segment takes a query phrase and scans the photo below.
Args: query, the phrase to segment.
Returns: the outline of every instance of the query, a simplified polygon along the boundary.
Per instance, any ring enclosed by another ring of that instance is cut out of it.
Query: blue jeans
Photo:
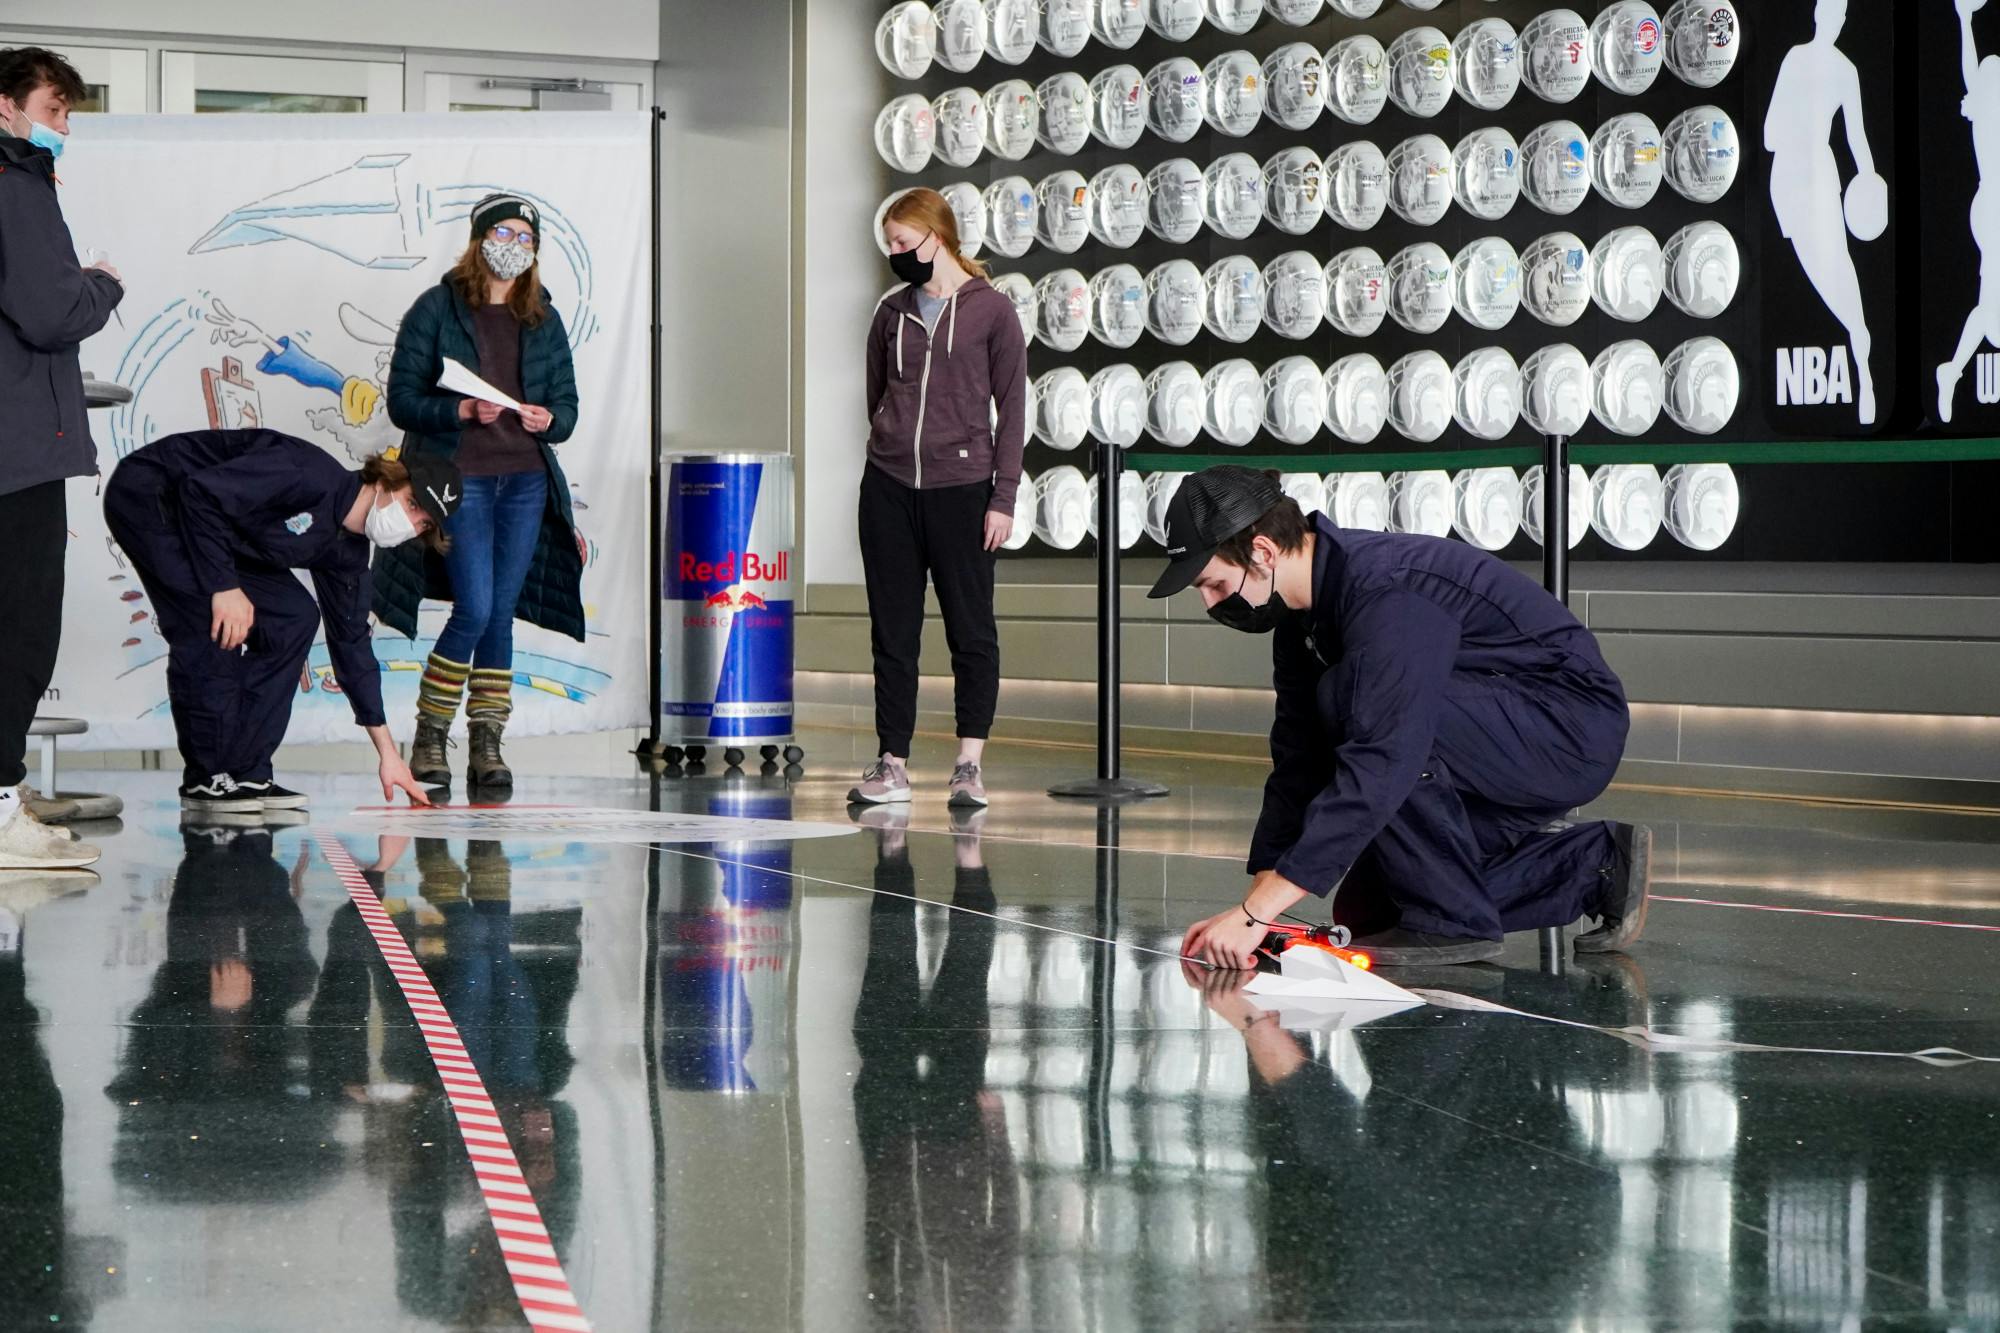
[[[545,470],[506,475],[465,477],[463,502],[446,527],[451,542],[445,560],[454,594],[453,612],[435,644],[435,652],[453,662],[470,663],[475,670],[511,668],[515,608],[536,550],[547,500],[548,477]]]

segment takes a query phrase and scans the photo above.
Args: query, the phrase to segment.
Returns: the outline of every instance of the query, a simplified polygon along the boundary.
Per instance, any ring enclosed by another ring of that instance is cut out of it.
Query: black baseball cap
[[[1222,543],[1248,529],[1286,497],[1273,474],[1240,465],[1212,466],[1188,477],[1174,493],[1166,511],[1165,532],[1169,564],[1148,594],[1153,599],[1166,598],[1187,588],[1202,571]]]
[[[429,450],[405,450],[399,458],[410,475],[413,501],[434,519],[440,530],[462,503],[464,488],[463,475],[457,465],[447,456]]]

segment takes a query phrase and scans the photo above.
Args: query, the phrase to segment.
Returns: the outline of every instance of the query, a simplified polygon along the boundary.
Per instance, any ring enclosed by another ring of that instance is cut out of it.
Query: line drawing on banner
[[[1865,242],[1878,238],[1887,227],[1888,184],[1877,171],[1865,130],[1859,72],[1837,45],[1848,14],[1848,0],[1816,0],[1814,38],[1791,48],[1780,66],[1763,132],[1764,148],[1773,155],[1770,182],[1771,202],[1783,235],[1791,241],[1804,272],[1832,315],[1846,330],[1854,359],[1853,394],[1845,383],[1844,349],[1833,349],[1824,385],[1809,386],[1804,402],[1856,402],[1860,425],[1875,424],[1876,404],[1870,361],[1872,342],[1857,269],[1848,245],[1848,233]],[[1857,173],[1844,192],[1831,144],[1834,115],[1841,114]],[[1789,349],[1778,349],[1778,403],[1788,404],[1787,384],[1797,388],[1797,372],[1787,373]]]
[[[132,398],[111,412],[112,451],[119,461],[167,432],[148,405],[148,391],[164,368],[168,387],[190,369],[199,377],[208,430],[271,429],[337,441],[353,466],[402,443],[403,433],[388,417],[387,386],[400,319],[388,321],[347,299],[335,307],[341,331],[359,347],[354,359],[370,362],[366,375],[341,369],[337,353],[316,353],[310,328],[274,335],[219,294],[204,288],[170,301],[133,333],[118,362],[115,379],[134,388]],[[560,254],[574,277],[577,296],[565,324],[575,349],[592,339],[600,325],[588,302],[595,275],[589,247],[567,215],[535,193],[491,183],[402,184],[411,153],[365,154],[351,164],[232,208],[186,250],[195,257],[294,241],[365,270],[405,271],[430,261],[429,245],[454,253],[459,237],[442,227],[469,219],[478,200],[503,190],[537,203],[543,218],[542,262]],[[585,662],[538,654],[518,654],[514,685],[574,704],[584,704],[613,684],[611,676]],[[120,677],[128,677],[162,659],[166,648],[145,593],[122,573],[112,577],[119,615],[130,622]],[[296,429],[266,403],[264,390],[274,377],[332,396],[332,404],[304,408],[305,429]],[[331,700],[340,695],[322,638],[300,672],[300,694]],[[428,636],[414,645],[398,638],[378,639],[377,657],[384,673],[421,672]],[[207,347],[259,353],[248,372],[235,356],[184,369],[183,345],[204,330]],[[585,568],[595,563],[597,544],[580,530],[590,506],[582,494],[572,494]],[[133,711],[136,719],[169,714],[163,688]],[[111,542],[111,555],[123,571],[122,555]]]
[[[1987,0],[1957,0],[1961,31],[1961,66],[1966,93],[1960,104],[1961,115],[1970,123],[1978,183],[1970,211],[1970,230],[1981,257],[1979,294],[1974,308],[1969,312],[1953,358],[1936,369],[1939,420],[1948,424],[1953,420],[1956,391],[1961,376],[1982,343],[2000,348],[2000,225],[2000,175],[1994,187],[1988,187],[1988,164],[2000,164],[2000,54],[1979,58],[1972,26],[1972,14],[1983,8]],[[1984,361],[1978,393],[1980,402],[2000,402],[2000,365],[1996,365],[1996,382],[1988,385]]]

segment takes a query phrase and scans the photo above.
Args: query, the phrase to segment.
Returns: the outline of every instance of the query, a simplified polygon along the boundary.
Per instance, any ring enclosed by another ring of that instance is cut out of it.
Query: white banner
[[[587,643],[517,623],[513,731],[537,735],[642,725],[648,712],[648,481],[653,450],[649,419],[650,118],[644,114],[565,114],[77,116],[61,172],[63,209],[80,252],[110,259],[128,285],[118,316],[82,350],[85,371],[135,390],[133,403],[90,413],[103,473],[141,445],[178,431],[257,424],[317,442],[349,465],[400,440],[382,394],[396,328],[410,305],[451,267],[467,244],[471,203],[502,189],[540,204],[542,278],[570,333],[580,397],[578,430],[559,450],[588,552],[584,579]],[[166,649],[141,586],[107,535],[93,482],[69,487],[71,540],[63,647],[46,713],[88,719],[83,748],[173,748],[165,681]],[[450,608],[426,602],[416,643],[377,628],[388,718],[400,736],[411,730],[419,671]],[[352,712],[334,682],[322,639],[303,672],[288,741],[355,740]]]

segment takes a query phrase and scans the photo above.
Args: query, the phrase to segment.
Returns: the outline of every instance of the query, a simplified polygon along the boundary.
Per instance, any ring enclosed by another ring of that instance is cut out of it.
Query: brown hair
[[[1251,526],[1218,545],[1214,554],[1239,567],[1247,570],[1255,564],[1252,547],[1255,537],[1263,536],[1272,542],[1281,552],[1289,554],[1302,548],[1312,531],[1312,524],[1295,500],[1287,496],[1280,500]],[[1276,479],[1278,473],[1272,472],[1271,476]]]
[[[488,303],[489,284],[494,280],[480,252],[485,237],[482,232],[471,237],[466,248],[448,275],[448,281],[460,297],[475,310]],[[547,316],[548,307],[539,277],[539,248],[536,262],[514,280],[506,305],[514,318],[522,327],[533,328],[539,326]],[[542,239],[537,232],[538,247]]]
[[[917,187],[909,190],[891,204],[884,215],[883,224],[894,222],[925,230],[937,237],[940,245],[971,276],[981,278],[990,277],[989,265],[963,254],[956,216],[942,194],[927,187]]]
[[[73,108],[87,99],[88,89],[79,72],[60,54],[42,47],[28,46],[0,50],[0,92],[18,105],[25,102],[39,87],[49,86]]]
[[[364,460],[359,476],[363,485],[379,485],[388,493],[414,487],[406,466],[397,459],[378,452]],[[433,520],[432,526],[420,537],[431,550],[442,556],[449,550],[450,542],[440,524]]]

